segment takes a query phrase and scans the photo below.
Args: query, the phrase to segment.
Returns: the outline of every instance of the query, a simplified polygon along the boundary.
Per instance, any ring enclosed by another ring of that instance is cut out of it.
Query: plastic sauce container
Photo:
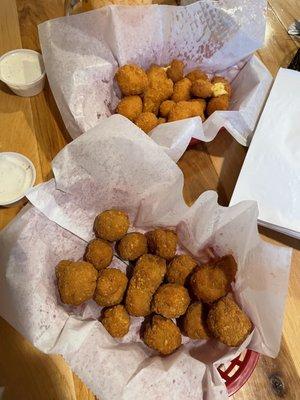
[[[4,54],[0,59],[0,79],[16,94],[20,96],[27,97],[33,96],[41,92],[43,89],[45,81],[45,70],[42,55],[34,50],[24,49],[16,49]]]
[[[0,206],[6,206],[15,203],[24,197],[29,189],[33,186],[36,179],[36,171],[32,162],[22,154],[13,152],[2,152],[0,155]]]

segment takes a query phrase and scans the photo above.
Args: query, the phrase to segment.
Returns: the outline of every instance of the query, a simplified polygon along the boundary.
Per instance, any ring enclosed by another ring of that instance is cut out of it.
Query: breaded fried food
[[[164,355],[170,354],[180,347],[181,343],[181,334],[179,329],[172,320],[161,317],[162,316],[154,315],[150,323],[147,324],[144,334],[143,339],[145,344],[149,347],[159,352]]]
[[[227,95],[221,95],[221,96],[213,98],[210,99],[207,104],[206,113],[208,117],[216,111],[225,111],[229,109],[229,96]]]
[[[167,122],[166,118],[159,117],[158,120],[158,125],[162,124]]]
[[[92,298],[96,287],[96,283],[98,274],[97,270],[93,266],[93,265],[87,262],[76,262],[68,260],[61,260],[56,268],[56,277],[58,281],[58,285],[61,301],[66,304],[77,306]]]
[[[148,70],[146,71],[148,78],[149,82],[149,86],[154,87],[158,86],[159,82],[160,82],[167,79],[168,78],[167,75],[166,70],[162,67],[155,64],[152,64]]]
[[[150,307],[152,296],[162,282],[166,272],[166,264],[165,260],[157,256],[146,254],[139,258],[134,268],[132,278],[131,278],[128,286],[125,304],[127,310],[130,315],[139,316],[145,316],[151,313]]]
[[[175,256],[168,266],[167,271],[166,278],[169,283],[176,283],[181,285],[185,284],[187,279],[197,265],[197,263],[191,256],[186,254],[185,254]]]
[[[192,83],[191,92],[195,97],[204,98],[208,98],[212,96],[213,94],[213,86],[210,81],[201,79],[198,79]]]
[[[143,108],[143,104],[142,100],[139,96],[135,95],[133,96],[127,96],[120,100],[116,109],[116,112],[128,118],[129,120],[134,121],[142,112]]]
[[[232,92],[231,85],[229,81],[227,79],[220,76],[215,76],[211,81],[212,84],[215,85],[220,83],[223,84],[226,91],[230,99]],[[217,97],[216,95],[215,97]]]
[[[221,268],[225,273],[229,281],[229,282],[233,282],[235,279],[237,271],[237,264],[233,256],[231,255],[225,255],[217,260],[214,265],[217,267]]]
[[[187,78],[192,82],[193,82],[199,79],[206,80],[208,80],[208,76],[202,71],[200,69],[196,69],[194,70],[193,70],[186,75],[186,79]]]
[[[166,259],[168,260],[172,259],[175,255],[178,241],[176,232],[168,229],[163,229],[159,228],[152,231],[149,231],[146,235],[148,243],[148,248],[151,253]]]
[[[248,317],[230,296],[226,296],[213,305],[208,314],[207,323],[210,331],[216,339],[230,347],[237,347],[244,341],[251,332],[252,328],[252,323]]]
[[[139,115],[139,117],[135,120],[135,124],[146,133],[148,133],[158,125],[158,119],[154,113],[148,112],[144,112]]]
[[[184,286],[174,283],[168,283],[160,286],[156,292],[153,297],[152,304],[152,311],[163,316],[167,318],[177,318],[185,313],[190,302],[190,298],[187,290]]]
[[[111,244],[101,239],[95,239],[90,241],[86,248],[85,257],[84,255],[85,261],[89,262],[98,270],[104,269],[109,266],[112,260],[113,256],[113,250]]]
[[[120,257],[126,260],[132,261],[137,259],[142,255],[147,253],[147,239],[145,235],[141,233],[135,232],[131,232],[133,233],[128,233],[122,238],[118,244],[118,250]]]
[[[200,267],[192,274],[190,281],[190,285],[194,294],[198,300],[201,300],[206,303],[211,303],[226,295],[229,291],[231,287],[230,282],[224,270],[216,266],[211,265],[207,264]]]
[[[159,108],[159,112],[161,116],[167,118],[171,110],[175,105],[176,103],[174,101],[170,100],[166,100],[162,102]]]
[[[115,78],[121,91],[124,96],[137,95],[141,94],[145,91],[149,84],[147,74],[142,68],[137,65],[133,64],[128,64],[119,68],[115,74]]]
[[[190,304],[184,317],[183,326],[185,334],[192,339],[203,340],[209,338],[209,333],[206,322],[204,317],[203,306],[202,302],[196,302],[191,304]]]
[[[104,310],[102,319],[100,320],[105,328],[112,337],[119,338],[124,336],[128,333],[130,325],[130,318],[124,306],[122,305],[118,305],[111,307]]]
[[[184,75],[183,70],[184,72],[184,63],[180,60],[174,59],[171,63],[169,68],[167,70],[167,76],[175,83],[183,79]]]
[[[171,98],[172,100],[176,102],[188,100],[191,98],[191,91],[192,83],[189,79],[185,78],[183,78],[183,79],[175,83],[174,86],[173,94]]]
[[[126,289],[128,280],[125,274],[121,271],[117,269],[113,268],[108,268],[99,272],[96,288],[94,295],[94,299],[97,304],[101,306],[111,306],[116,305],[121,303]]]
[[[186,101],[181,101],[176,104],[175,105],[171,110],[168,117],[168,122],[171,122],[184,119],[198,116],[204,121],[205,118],[204,113],[205,107],[204,103],[200,103],[197,98],[197,100],[193,99],[194,100]]]
[[[97,237],[105,240],[112,241],[119,240],[127,233],[129,226],[129,219],[128,215],[124,211],[115,209],[113,209],[104,211],[97,216],[94,222],[94,230]]]
[[[159,92],[156,89],[152,88],[148,88],[145,92],[144,96],[143,97],[143,112],[149,112],[154,114],[157,116],[159,109],[161,101]]]

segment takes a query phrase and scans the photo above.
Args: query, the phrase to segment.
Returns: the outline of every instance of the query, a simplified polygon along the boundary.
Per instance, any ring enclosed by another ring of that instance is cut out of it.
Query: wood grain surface
[[[48,356],[41,353],[4,321],[0,318],[0,385],[5,387],[3,400],[95,400],[94,396],[74,374],[60,356]],[[0,151],[17,151],[23,153],[33,161],[37,171],[37,183],[48,180],[51,176],[51,159],[71,140],[64,126],[48,85],[46,84],[45,90],[39,95],[29,99],[15,96],[2,84],[0,88]],[[292,400],[300,399],[300,343],[299,339],[300,325],[300,242],[264,229],[260,231],[266,240],[294,247],[289,289],[287,300],[282,342],[280,354],[275,360],[265,357],[261,357],[257,367],[247,384],[232,397],[234,400],[267,399],[273,400],[281,398]],[[247,150],[233,140],[230,135],[222,131],[212,143],[205,144],[201,143],[187,150],[178,163],[184,174],[185,179],[184,194],[187,203],[191,204],[206,189],[218,190],[220,203],[224,205],[228,203]],[[38,49],[37,25],[41,22],[64,15],[64,0],[0,0],[0,54],[18,47]],[[280,66],[287,66],[299,46],[297,39],[289,37],[286,30],[295,18],[300,18],[299,0],[269,0],[266,39],[265,47],[258,51],[258,56],[274,75]],[[25,202],[13,207],[0,209],[0,229],[4,227],[18,212]]]

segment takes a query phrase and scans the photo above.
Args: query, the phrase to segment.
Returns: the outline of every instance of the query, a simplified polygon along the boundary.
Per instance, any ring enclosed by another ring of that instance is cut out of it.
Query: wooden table
[[[3,320],[0,319],[0,386],[5,386],[4,400],[91,400],[96,398],[72,372],[60,356],[47,356],[37,350]],[[15,96],[2,84],[0,94],[0,151],[15,151],[23,153],[34,162],[37,172],[37,183],[48,180],[51,176],[51,159],[71,140],[63,124],[48,84],[41,95],[29,99]],[[293,400],[300,399],[300,343],[299,339],[300,325],[300,242],[264,229],[260,231],[266,240],[285,244],[294,248],[289,290],[287,301],[282,343],[280,353],[276,360],[261,357],[257,367],[247,384],[234,396],[234,400],[271,399],[283,398]],[[221,204],[227,205],[245,155],[245,149],[235,142],[227,133],[219,135],[211,144],[200,144],[188,150],[179,162],[185,177],[185,185],[184,192],[186,200],[190,205],[204,190],[213,189],[218,191]],[[39,49],[37,34],[37,24],[49,19],[62,16],[64,11],[62,0],[0,0],[0,54],[18,47]],[[300,19],[299,0],[269,0],[266,40],[266,46],[257,54],[274,75],[280,66],[287,66],[300,43],[288,36],[286,29],[295,18]],[[0,210],[0,228],[4,227],[18,212],[22,205]]]

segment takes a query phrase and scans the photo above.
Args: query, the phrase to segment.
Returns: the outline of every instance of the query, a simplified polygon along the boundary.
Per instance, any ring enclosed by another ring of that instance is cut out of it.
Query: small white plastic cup
[[[28,49],[17,49],[8,52],[1,56],[0,61],[0,79],[16,94],[23,97],[28,97],[35,96],[43,90],[45,82],[45,77],[46,75],[42,55],[38,52]],[[20,53],[26,55],[26,53],[31,53],[29,54],[34,55],[41,68],[41,74],[35,80],[26,82],[27,83],[21,84],[17,83],[13,81],[13,79],[7,80],[1,73],[1,63],[5,58],[9,57],[13,57],[16,53]]]
[[[32,162],[25,156],[19,153],[13,152],[0,152],[0,206],[6,206],[13,205],[24,197],[30,188],[32,188],[36,179],[36,171]]]

